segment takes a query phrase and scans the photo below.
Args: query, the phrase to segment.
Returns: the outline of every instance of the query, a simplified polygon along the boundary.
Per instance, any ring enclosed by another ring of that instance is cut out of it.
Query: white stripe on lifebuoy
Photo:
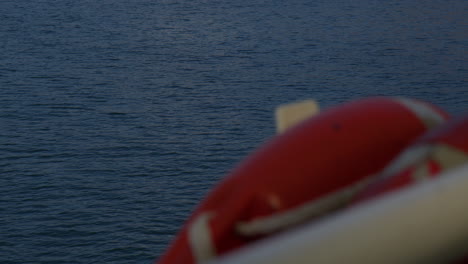
[[[430,153],[432,149],[431,145],[426,144],[410,148],[404,152],[390,163],[390,165],[385,168],[380,174],[380,175],[376,177],[376,181],[382,180],[397,174],[412,164],[423,161],[427,158]]]
[[[448,170],[462,165],[468,162],[468,154],[460,150],[449,145],[443,144],[436,144],[432,145],[432,149],[427,158],[436,161],[442,170]],[[421,181],[426,180],[431,178],[431,174],[428,161],[418,165],[412,175],[413,179],[417,181]]]
[[[423,102],[406,98],[397,97],[395,100],[406,107],[418,117],[424,123],[426,127],[431,128],[441,124],[446,120],[442,115],[429,105]]]
[[[442,166],[443,170],[449,169],[460,166],[468,162],[468,153],[462,151],[452,146],[445,144],[437,144],[434,149],[432,155],[434,159]]]
[[[213,259],[216,255],[216,251],[212,240],[211,231],[209,225],[209,221],[213,216],[214,214],[210,212],[205,212],[196,217],[193,222],[189,227],[188,233],[188,237],[189,241],[196,263],[199,263]]]
[[[292,209],[285,212],[255,219],[249,222],[239,222],[236,226],[236,231],[240,234],[244,236],[266,235],[291,227],[304,222],[309,219],[328,213],[344,206],[353,198],[355,194],[363,189],[370,181],[374,177],[370,176],[352,185],[327,195],[321,198]]]

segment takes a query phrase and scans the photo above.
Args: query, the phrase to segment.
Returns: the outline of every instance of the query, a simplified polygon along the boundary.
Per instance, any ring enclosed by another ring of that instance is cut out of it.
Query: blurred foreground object
[[[384,167],[417,138],[429,130],[442,124],[448,117],[446,113],[431,104],[417,100],[401,98],[374,97],[354,101],[326,109],[320,114],[315,113],[319,110],[314,101],[280,107],[277,111],[277,117],[284,120],[278,121],[281,133],[263,145],[226,176],[201,203],[182,229],[175,240],[158,262],[160,264],[188,264],[208,261],[258,240],[301,225],[311,223],[334,211],[344,208]]]

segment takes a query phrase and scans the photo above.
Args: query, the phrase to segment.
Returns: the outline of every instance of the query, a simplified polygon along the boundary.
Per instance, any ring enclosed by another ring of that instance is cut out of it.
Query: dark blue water
[[[149,263],[161,254],[198,201],[241,158],[274,133],[272,113],[277,104],[307,98],[316,98],[325,106],[365,96],[382,95],[414,97],[430,101],[455,114],[465,112],[468,95],[468,2],[463,0],[399,1],[395,0],[317,1],[292,0],[288,1],[239,0],[235,1],[111,0],[1,0],[0,8],[0,263]]]

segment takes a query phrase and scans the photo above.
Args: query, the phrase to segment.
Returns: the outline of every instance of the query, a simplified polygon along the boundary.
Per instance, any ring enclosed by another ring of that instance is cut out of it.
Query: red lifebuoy
[[[419,101],[401,98],[374,97],[347,103],[327,110],[322,113],[307,120],[271,140],[243,162],[218,185],[205,199],[189,219],[169,249],[159,260],[158,264],[168,264],[181,263],[185,264],[198,263],[211,259],[265,236],[315,218],[334,210],[341,208],[348,203],[355,193],[361,190],[375,174],[416,138],[429,129],[440,124],[447,118],[447,114],[431,104]]]
[[[450,121],[436,129],[430,131],[425,134],[406,150],[393,162],[376,178],[374,183],[370,185],[355,198],[355,202],[359,202],[365,200],[375,198],[386,193],[405,187],[407,187],[420,182],[437,176],[442,172],[452,169],[468,162],[468,114]]]

